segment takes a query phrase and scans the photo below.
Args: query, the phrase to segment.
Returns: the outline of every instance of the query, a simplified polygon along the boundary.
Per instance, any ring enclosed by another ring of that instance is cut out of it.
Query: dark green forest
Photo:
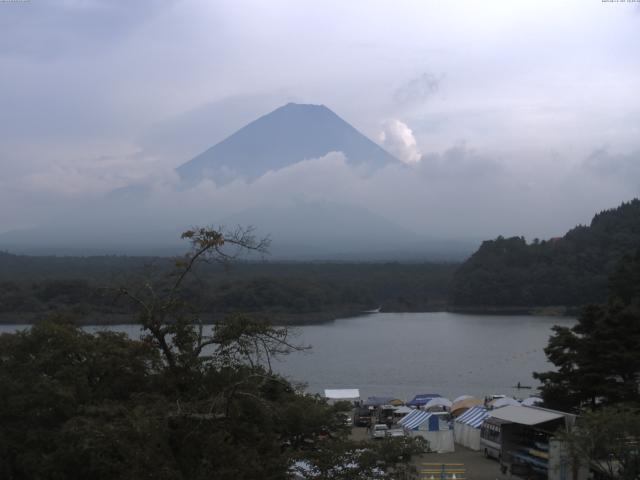
[[[563,237],[540,241],[536,239],[529,243],[522,237],[499,238],[483,242],[480,248],[456,271],[451,286],[450,298],[452,306],[459,309],[479,307],[492,308],[522,308],[555,306],[580,307],[590,303],[601,303],[607,299],[608,277],[612,274],[619,260],[640,246],[640,200],[635,199],[616,208],[596,214],[588,226],[576,226]]]
[[[184,287],[184,296],[203,313],[215,317],[238,311],[264,315],[279,323],[300,323],[329,320],[339,315],[347,315],[381,307],[388,311],[423,311],[445,309],[448,289],[456,264],[430,263],[287,263],[238,261],[229,266],[213,263],[200,265]],[[165,258],[108,256],[96,257],[40,257],[20,256],[3,253],[0,257],[0,318],[3,322],[30,321],[49,312],[66,311],[89,323],[123,322],[133,311],[130,305],[119,298],[115,288],[124,285],[138,285],[171,269],[175,261]]]
[[[548,307],[562,307],[558,312],[577,313],[582,306],[606,301],[608,289],[608,280],[619,260],[640,246],[640,200],[635,199],[616,208],[596,214],[588,226],[576,226],[563,237],[527,242],[523,237],[499,238],[483,242],[479,249],[463,264],[418,262],[414,263],[385,263],[236,261],[230,266],[214,263],[200,265],[184,287],[184,295],[209,321],[232,312],[241,311],[263,316],[278,324],[296,324],[325,321],[382,307],[382,311],[427,311],[438,310],[514,312],[526,313]],[[62,311],[71,314],[84,323],[128,323],[133,312],[130,304],[121,300],[115,292],[120,285],[139,285],[172,269],[175,260],[160,257],[97,256],[93,257],[32,257],[0,252],[0,323],[32,323],[48,313]]]

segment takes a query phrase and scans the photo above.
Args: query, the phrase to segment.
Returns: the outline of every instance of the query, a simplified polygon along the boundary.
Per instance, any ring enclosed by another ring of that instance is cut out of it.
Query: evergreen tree
[[[554,327],[554,332],[545,351],[550,362],[557,366],[557,371],[533,374],[543,383],[542,392],[546,404],[553,407],[576,409],[586,406],[594,407],[601,405],[624,403],[640,404],[640,250],[633,256],[625,257],[611,278],[609,299],[606,305],[592,305],[585,308],[574,328]]]

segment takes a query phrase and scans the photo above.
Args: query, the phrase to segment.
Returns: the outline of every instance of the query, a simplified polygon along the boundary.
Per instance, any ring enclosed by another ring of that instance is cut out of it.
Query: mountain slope
[[[563,237],[527,244],[523,237],[503,238],[483,242],[482,246],[457,270],[452,284],[451,299],[454,306],[459,308],[480,307],[500,308],[507,307],[538,307],[561,305],[570,307],[606,301],[608,278],[624,255],[633,254],[640,246],[640,200],[635,199],[616,208],[595,215],[589,226],[579,226],[571,230]]]
[[[194,182],[206,178],[213,178],[218,183],[224,183],[238,176],[250,181],[259,177],[270,170],[277,170],[309,158],[318,158],[332,151],[342,151],[347,157],[348,162],[352,164],[365,164],[375,168],[399,161],[397,159],[363,135],[325,106],[290,103],[250,123],[229,137],[177,168],[179,175],[185,180]]]

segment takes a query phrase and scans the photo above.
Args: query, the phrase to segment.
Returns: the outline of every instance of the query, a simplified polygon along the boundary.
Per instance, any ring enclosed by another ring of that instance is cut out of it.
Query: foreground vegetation
[[[640,365],[640,249],[634,255],[623,258],[610,280],[609,293],[607,303],[591,305],[584,309],[576,325],[571,328],[556,326],[545,352],[549,360],[557,368],[553,371],[533,374],[543,383],[541,391],[546,406],[580,414],[576,428],[562,435],[569,446],[569,451],[579,459],[590,459],[590,468],[602,478],[636,480],[640,474]]]
[[[295,471],[314,479],[394,478],[405,473],[410,457],[427,446],[410,439],[394,439],[374,444],[359,444],[349,440],[344,413],[347,405],[330,406],[320,397],[303,394],[270,369],[272,358],[302,347],[290,343],[286,328],[275,328],[237,313],[217,322],[210,336],[204,335],[197,309],[192,308],[182,289],[205,257],[226,261],[230,258],[228,246],[260,250],[265,246],[245,231],[227,235],[204,229],[185,233],[193,248],[171,273],[134,287],[123,285],[115,292],[134,309],[146,335],[139,341],[114,332],[86,333],[62,314],[39,323],[27,331],[0,335],[0,479],[53,479],[279,479],[291,477]]]

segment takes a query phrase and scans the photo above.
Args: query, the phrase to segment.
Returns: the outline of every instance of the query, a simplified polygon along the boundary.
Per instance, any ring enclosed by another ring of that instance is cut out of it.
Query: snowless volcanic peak
[[[324,105],[317,105],[289,103],[253,121],[224,140],[177,168],[180,177],[188,181],[198,181],[204,178],[212,178],[218,183],[225,183],[238,176],[250,181],[254,180],[270,170],[278,170],[306,159],[321,157],[332,151],[344,152],[349,164],[364,164],[377,168],[398,160],[337,115]]]

